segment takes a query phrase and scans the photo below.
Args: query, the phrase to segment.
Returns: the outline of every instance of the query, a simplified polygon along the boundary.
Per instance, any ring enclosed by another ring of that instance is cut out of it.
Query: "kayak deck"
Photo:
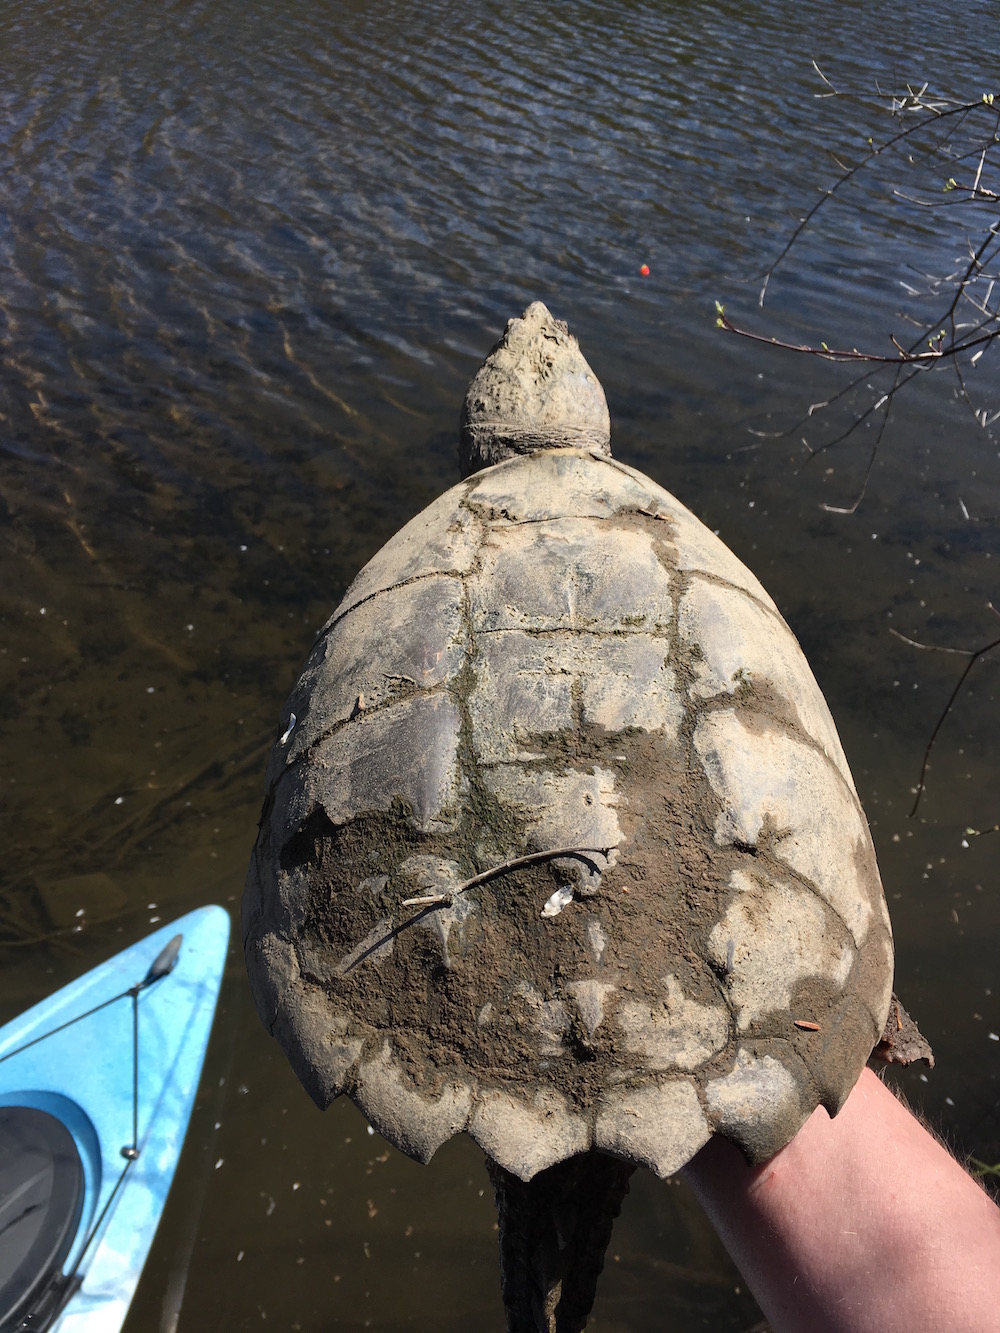
[[[117,1333],[123,1322],[163,1209],[193,1106],[222,977],[230,928],[229,915],[220,907],[204,907],[160,929],[55,993],[0,1029],[0,1124],[16,1135],[0,1139],[0,1174],[9,1167],[26,1203],[31,1190],[49,1193],[51,1233],[35,1233],[34,1212],[13,1204],[4,1221],[26,1218],[20,1268],[9,1291],[3,1284],[13,1276],[0,1264],[0,1328],[16,1328],[38,1298],[37,1289],[26,1298],[19,1288],[43,1262],[59,1289],[50,1299],[58,1314],[38,1312],[30,1326],[60,1333]],[[152,977],[151,967],[178,934],[183,938],[172,969]],[[20,1150],[33,1152],[33,1164],[17,1158]],[[8,1269],[19,1257],[12,1250]]]

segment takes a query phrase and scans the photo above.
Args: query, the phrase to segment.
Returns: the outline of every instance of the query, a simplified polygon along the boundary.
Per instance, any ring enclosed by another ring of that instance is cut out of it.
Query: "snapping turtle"
[[[321,1108],[345,1091],[386,1139],[423,1162],[451,1135],[467,1130],[487,1154],[500,1208],[505,1300],[511,1329],[576,1330],[585,1325],[613,1218],[636,1163],[668,1177],[717,1132],[760,1163],[788,1142],[818,1103],[837,1113],[880,1036],[890,1004],[893,959],[890,927],[869,832],[830,713],[797,643],[757,578],[670,493],[611,457],[605,395],[567,329],[538,302],[512,321],[471,384],[462,415],[460,452],[465,478],[405,526],[362,570],[320,635],[286,707],[243,901],[248,970],[260,1015]]]

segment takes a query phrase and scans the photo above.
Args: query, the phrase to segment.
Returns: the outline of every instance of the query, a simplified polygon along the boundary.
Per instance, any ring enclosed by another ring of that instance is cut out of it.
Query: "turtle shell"
[[[413,519],[363,569],[319,637],[288,703],[268,772],[268,793],[244,897],[244,939],[258,1012],[320,1107],[345,1091],[386,1139],[422,1161],[455,1132],[468,1131],[494,1161],[523,1179],[592,1147],[670,1175],[718,1131],[760,1162],[788,1142],[818,1103],[837,1113],[882,1031],[891,999],[891,930],[870,835],[830,713],[795,639],[755,576],[675,498],[640,473],[609,457],[569,447],[515,458],[467,478]]]

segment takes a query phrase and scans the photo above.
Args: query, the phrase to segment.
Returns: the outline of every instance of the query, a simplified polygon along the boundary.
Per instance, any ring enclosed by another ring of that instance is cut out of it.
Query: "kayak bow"
[[[85,974],[0,1029],[0,1331],[27,1329],[67,1333],[117,1333],[122,1324],[159,1222],[190,1118],[223,973],[230,923],[225,909],[211,905],[187,914]]]

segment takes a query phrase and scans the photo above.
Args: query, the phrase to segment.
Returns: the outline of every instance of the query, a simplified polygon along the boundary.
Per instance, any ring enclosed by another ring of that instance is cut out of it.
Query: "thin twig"
[[[940,730],[961,691],[970,672],[980,658],[1000,646],[1000,637],[990,643],[970,653],[970,659],[963,670],[931,734],[924,753],[919,780],[916,789],[914,802],[909,814],[911,818],[915,815],[925,788],[925,782],[931,751]],[[993,604],[989,603],[987,608],[998,614]]]
[[[717,327],[751,341],[781,350],[804,354],[837,363],[861,362],[878,365],[892,365],[939,362],[993,341],[999,334],[995,329],[971,338],[945,343],[940,336],[934,340],[937,344],[920,353],[906,348],[893,338],[897,351],[892,355],[854,349],[832,348],[825,344],[793,343],[771,336],[759,334],[734,324],[717,302]],[[954,309],[954,302],[944,316],[929,327],[937,327],[948,320]],[[915,340],[917,345],[925,340],[932,341],[925,331]],[[999,316],[993,315],[990,320],[996,320]]]
[[[933,651],[966,656],[970,656],[974,650],[968,650],[941,645],[925,644],[908,637],[893,627],[890,627],[888,632],[910,646],[927,651]]]
[[[975,365],[1000,334],[1000,309],[991,306],[997,274],[991,270],[1000,254],[1000,221],[993,220],[958,271],[945,277],[925,275],[926,292],[910,289],[913,297],[945,295],[946,307],[932,324],[925,324],[909,346],[893,335],[891,353],[787,341],[735,325],[717,302],[718,327],[761,344],[838,363],[897,368],[893,388],[835,439],[809,451],[814,456],[851,435],[872,413],[886,409],[859,495],[851,506],[823,506],[833,512],[854,513],[863,496],[873,469],[877,449],[887,425],[893,395],[910,379],[898,377],[899,365],[911,365],[914,371],[933,368],[943,360],[953,364],[960,392],[982,427],[1000,418],[1000,414],[973,405],[965,364]],[[815,219],[819,210],[879,157],[894,149],[901,152],[909,165],[945,160],[953,173],[962,169],[962,183],[950,174],[940,200],[914,198],[909,201],[924,207],[955,203],[984,204],[993,209],[1000,195],[985,175],[994,162],[990,155],[1000,143],[1000,95],[984,94],[977,101],[959,103],[928,95],[927,84],[891,96],[892,114],[915,113],[919,116],[878,145],[869,138],[869,151],[853,167],[837,160],[840,175],[799,221],[764,278],[757,303],[762,306],[770,279]],[[867,370],[819,406],[826,408],[865,383]],[[845,97],[814,61],[813,66],[823,86],[821,97]],[[966,301],[980,318],[971,324],[957,318]],[[803,421],[784,432],[752,432],[762,437],[783,437],[800,431]],[[983,112],[990,118],[983,130],[977,129]],[[896,196],[907,199],[907,193],[897,189]]]
[[[982,829],[966,828],[965,832],[967,836],[985,836],[992,833],[1000,832],[1000,822],[988,828]]]
[[[451,904],[456,896],[480,884],[522,867],[563,857],[576,857],[588,862],[598,872],[601,868],[593,859],[593,855],[602,855],[606,859],[613,848],[586,848],[573,847],[529,853],[512,859],[479,873],[448,892],[405,899],[401,905],[405,907],[426,907]]]
[[[967,112],[978,104],[963,104],[943,110],[933,111],[917,124],[908,126],[877,147],[873,146],[869,153],[840,177],[814,204],[796,226],[791,236],[766,274],[758,298],[758,306],[763,306],[768,284],[771,277],[787,256],[823,205],[873,161],[907,138],[917,135],[923,128],[938,124],[944,119]]]

